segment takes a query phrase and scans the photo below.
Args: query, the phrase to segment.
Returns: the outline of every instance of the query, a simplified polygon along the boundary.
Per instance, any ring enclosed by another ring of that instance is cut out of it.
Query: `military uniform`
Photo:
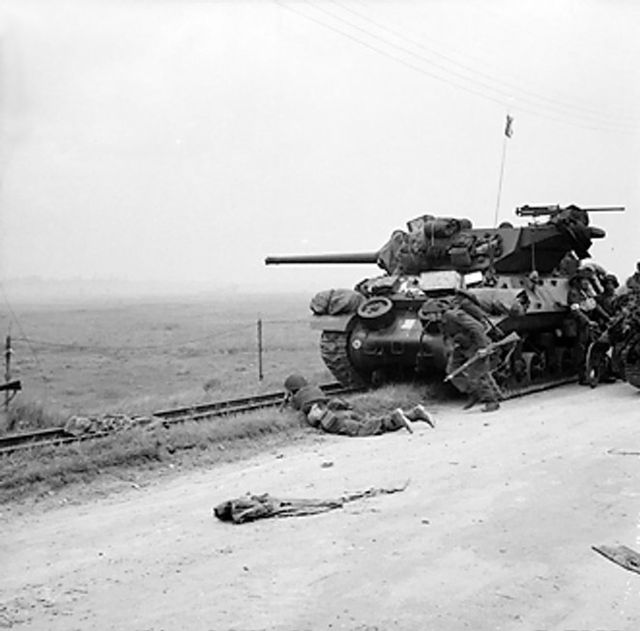
[[[329,433],[350,436],[371,436],[396,431],[404,427],[410,430],[400,415],[394,414],[379,416],[370,416],[357,411],[349,404],[339,399],[330,399],[326,404],[317,406],[307,414],[307,421],[311,426]]]
[[[637,266],[637,271],[626,280],[626,286],[630,291],[640,293],[640,262]]]
[[[371,436],[393,431],[404,428],[412,434],[411,421],[422,421],[427,423],[432,427],[436,426],[432,417],[422,405],[417,405],[406,413],[399,408],[386,415],[369,415],[354,409],[350,403],[337,397],[328,398],[319,387],[308,383],[305,378],[298,374],[292,374],[285,381],[285,403],[290,403],[294,408],[303,412],[308,424],[313,427],[330,433],[351,436]]]
[[[442,316],[442,330],[445,340],[451,347],[451,353],[449,357],[446,370],[449,375],[476,355],[479,350],[487,348],[490,341],[481,323],[464,309],[455,307],[444,312]],[[500,391],[489,370],[488,358],[480,358],[466,370],[451,380],[457,389],[470,395],[470,403],[481,402],[488,404],[484,409],[495,409],[497,403],[500,398]]]
[[[573,349],[574,353],[574,362],[578,375],[580,384],[586,384],[586,356],[589,344],[593,337],[593,331],[599,327],[595,319],[597,303],[595,299],[587,290],[581,282],[581,277],[574,277],[571,282],[571,286],[567,296],[567,303],[576,324],[576,341]]]

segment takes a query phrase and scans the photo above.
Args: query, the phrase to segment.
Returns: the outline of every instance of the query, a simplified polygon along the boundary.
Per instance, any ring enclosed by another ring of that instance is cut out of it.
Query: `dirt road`
[[[353,439],[327,436],[243,462],[189,474],[109,497],[45,511],[37,508],[23,515],[5,514],[0,523],[0,627],[41,630],[287,630],[326,629],[369,630],[551,629],[618,630],[640,628],[640,575],[627,571],[590,550],[592,545],[621,543],[640,551],[640,456],[619,451],[640,453],[640,391],[619,383],[594,390],[573,386],[505,403],[498,413],[464,412],[450,405],[437,409],[437,429],[418,423],[414,435],[401,432],[381,437]],[[338,510],[316,516],[265,520],[237,526],[221,523],[210,514],[215,504],[248,492],[303,498],[330,498],[354,491],[400,484],[411,480],[404,492],[356,501]]]

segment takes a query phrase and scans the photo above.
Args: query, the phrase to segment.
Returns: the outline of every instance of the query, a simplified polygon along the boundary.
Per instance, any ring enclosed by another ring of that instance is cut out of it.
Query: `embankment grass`
[[[165,428],[158,422],[150,426],[123,431],[104,438],[56,447],[35,447],[18,451],[0,458],[0,503],[38,497],[57,492],[70,486],[90,483],[113,476],[117,478],[146,478],[170,467],[181,469],[218,463],[247,457],[273,447],[320,437],[321,433],[305,425],[300,414],[291,410],[264,409],[246,414],[219,418],[204,422],[186,422]],[[382,388],[376,391],[352,396],[350,401],[361,410],[373,414],[389,412],[397,407],[407,407],[425,400],[426,388],[407,385],[397,385]]]

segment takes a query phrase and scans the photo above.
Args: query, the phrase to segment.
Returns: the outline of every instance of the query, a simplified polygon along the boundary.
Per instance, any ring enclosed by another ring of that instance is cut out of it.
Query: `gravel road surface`
[[[0,628],[66,631],[334,630],[364,631],[413,630],[628,630],[640,628],[640,575],[626,570],[595,553],[590,546],[623,544],[640,551],[640,392],[625,383],[591,389],[574,385],[507,402],[492,415],[447,404],[436,409],[437,428],[418,423],[413,434],[402,432],[371,438],[318,437],[241,462],[181,474],[116,494],[46,509],[38,505],[25,511],[0,509]],[[354,501],[335,511],[313,516],[262,520],[237,526],[213,518],[212,506],[250,491],[292,498],[336,498],[348,492],[399,485],[410,480],[404,492]]]

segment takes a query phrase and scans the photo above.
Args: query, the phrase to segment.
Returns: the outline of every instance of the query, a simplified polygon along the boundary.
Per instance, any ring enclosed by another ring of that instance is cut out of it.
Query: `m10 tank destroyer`
[[[575,376],[578,332],[566,303],[570,279],[589,252],[593,240],[605,237],[605,231],[590,225],[589,212],[625,210],[621,207],[583,208],[572,206],[524,206],[516,209],[516,215],[531,218],[528,225],[517,228],[506,222],[495,228],[475,228],[468,219],[424,215],[407,222],[407,230],[396,230],[380,250],[367,253],[267,257],[265,264],[346,264],[375,263],[384,271],[384,275],[363,280],[352,290],[331,290],[318,293],[310,303],[313,313],[312,328],[321,330],[321,356],[337,380],[346,385],[377,385],[388,380],[436,379],[444,377],[449,350],[437,328],[433,330],[425,308],[435,300],[442,305],[464,302],[480,307],[487,331],[495,340],[517,332],[518,343],[507,347],[495,365],[494,375],[502,388],[513,389],[531,384]]]

